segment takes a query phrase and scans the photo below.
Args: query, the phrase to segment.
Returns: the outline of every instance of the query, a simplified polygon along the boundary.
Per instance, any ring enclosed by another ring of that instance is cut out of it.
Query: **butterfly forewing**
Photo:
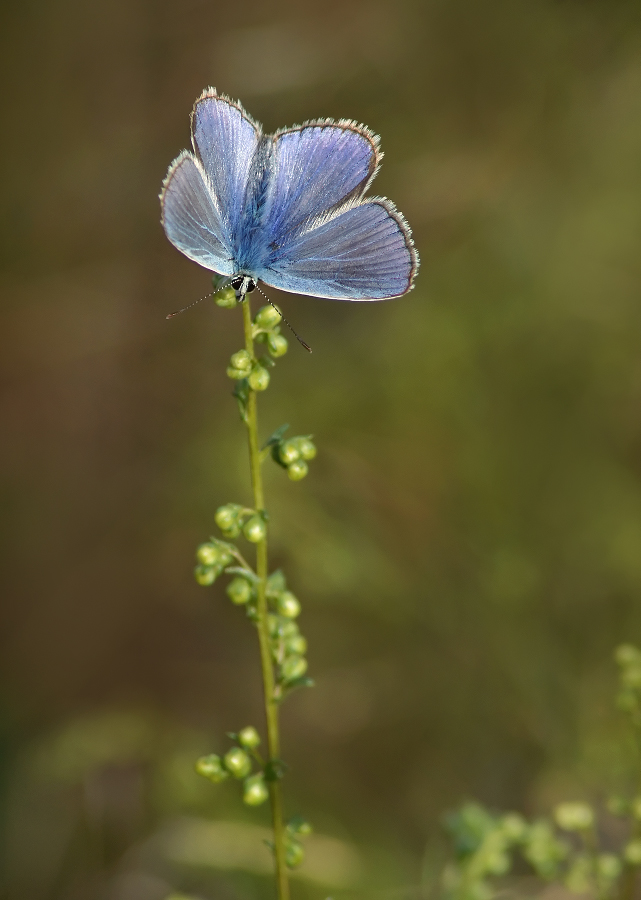
[[[197,100],[192,113],[192,141],[194,149],[204,168],[227,235],[228,248],[232,253],[241,226],[246,189],[253,159],[260,139],[260,129],[240,105],[218,95],[213,89],[209,89]]]
[[[379,162],[378,138],[362,126],[350,122],[336,123],[325,121],[279,132],[274,136],[273,169],[271,184],[271,204],[262,226],[271,242],[282,243],[287,236],[310,225],[314,220],[327,216],[334,208],[361,196],[375,173]]]

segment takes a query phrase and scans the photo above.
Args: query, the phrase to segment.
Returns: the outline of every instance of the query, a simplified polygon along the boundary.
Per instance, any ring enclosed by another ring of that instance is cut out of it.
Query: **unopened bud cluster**
[[[281,439],[272,445],[272,458],[280,465],[287,469],[289,478],[293,481],[299,481],[308,474],[308,461],[312,460],[317,454],[316,447],[311,439],[311,435],[305,436],[298,436],[286,439]]]
[[[246,539],[252,543],[258,543],[266,537],[266,524],[264,515],[254,510],[237,504],[230,503],[218,508],[215,515],[215,522],[226,538],[235,539],[242,533]]]
[[[295,621],[301,612],[301,604],[294,594],[287,589],[285,577],[280,569],[268,576],[266,587],[266,595],[270,611],[268,618],[268,625],[271,644],[272,656],[277,672],[277,697],[283,697],[292,687],[312,684],[311,679],[304,679],[308,666],[305,656],[307,649],[307,642]]]
[[[300,816],[296,816],[287,823],[286,830],[286,863],[289,868],[296,868],[304,861],[304,847],[298,838],[307,836],[311,834],[313,830],[311,824]]]
[[[195,766],[198,773],[214,783],[219,783],[231,777],[243,781],[243,801],[250,806],[257,806],[268,800],[269,794],[264,768],[264,764],[257,751],[261,738],[253,726],[248,726],[230,737],[237,742],[222,756],[215,754],[209,754],[198,759]],[[260,771],[252,772],[254,762],[259,763]]]
[[[231,379],[239,381],[246,379],[250,388],[255,391],[265,391],[269,385],[270,379],[269,367],[274,365],[273,360],[285,354],[288,348],[287,339],[281,335],[278,324],[281,320],[281,315],[275,307],[268,305],[260,309],[254,319],[252,330],[252,336],[257,342],[266,344],[269,355],[257,359],[245,349],[241,349],[232,355],[227,370],[227,374]]]

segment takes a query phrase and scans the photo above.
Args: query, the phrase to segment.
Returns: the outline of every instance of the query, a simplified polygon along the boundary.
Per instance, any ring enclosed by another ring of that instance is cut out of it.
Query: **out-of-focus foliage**
[[[518,861],[517,852],[541,880],[558,883],[574,894],[588,895],[596,900],[609,900],[614,897],[630,900],[636,896],[639,867],[641,863],[641,795],[629,797],[611,796],[606,807],[611,819],[598,823],[594,806],[584,801],[566,801],[556,805],[553,820],[541,818],[529,823],[517,812],[496,816],[477,803],[468,803],[446,818],[446,827],[453,841],[455,860],[447,865],[442,876],[444,896],[453,900],[488,900],[505,890],[505,883],[498,880],[511,872]],[[628,643],[617,648],[615,656],[620,668],[620,681],[616,704],[627,713],[637,745],[636,775],[637,789],[640,783],[641,761],[641,722],[639,715],[641,700],[641,651]],[[616,851],[612,852],[613,836],[612,815],[625,819],[625,826]],[[577,840],[569,841],[566,837],[573,834]],[[554,825],[565,835],[559,835]]]
[[[167,244],[160,226],[157,194],[168,164],[188,142],[188,112],[208,83],[240,100],[269,130],[318,116],[351,117],[380,132],[386,156],[374,188],[398,204],[413,228],[423,265],[414,292],[388,304],[340,304],[282,295],[272,297],[315,352],[311,356],[291,341],[260,407],[263,437],[289,421],[292,435],[314,434],[320,450],[305,479],[293,484],[277,465],[265,466],[275,559],[304,608],[301,618],[316,688],[292,696],[283,715],[290,816],[304,809],[323,837],[357,863],[330,886],[299,876],[296,899],[430,895],[443,863],[440,818],[470,796],[495,809],[521,809],[529,823],[568,797],[634,793],[628,775],[634,750],[610,709],[609,649],[624,640],[638,643],[641,630],[641,355],[641,9],[633,0],[329,0],[325,3],[102,0],[9,0],[0,11],[3,153],[0,225],[3,552],[2,691],[2,891],[10,900],[162,900],[172,891],[221,900],[269,896],[260,868],[158,867],[158,843],[189,827],[236,823],[234,784],[210,785],[193,772],[195,758],[226,751],[224,734],[260,720],[259,676],[253,637],[218,583],[205,592],[191,578],[193,547],[214,531],[214,511],[233,498],[247,505],[244,436],[224,367],[240,345],[240,311],[205,302],[167,323],[165,315],[208,293],[210,277]]]

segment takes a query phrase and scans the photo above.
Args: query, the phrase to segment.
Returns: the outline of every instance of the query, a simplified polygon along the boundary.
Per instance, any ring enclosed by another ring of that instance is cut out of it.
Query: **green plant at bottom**
[[[493,814],[478,803],[469,803],[447,817],[445,824],[454,846],[454,858],[442,873],[442,890],[447,900],[490,900],[501,888],[500,878],[509,874],[520,857],[538,877],[547,882],[555,882],[575,893],[588,895],[598,900],[633,900],[636,892],[638,871],[641,866],[641,774],[637,795],[629,797],[612,796],[607,804],[609,812],[626,820],[627,837],[616,853],[602,848],[594,806],[584,802],[564,802],[556,806],[551,817],[528,821],[518,813]],[[638,751],[641,755],[641,650],[627,643],[615,651],[620,677],[617,705],[627,716],[634,733]]]

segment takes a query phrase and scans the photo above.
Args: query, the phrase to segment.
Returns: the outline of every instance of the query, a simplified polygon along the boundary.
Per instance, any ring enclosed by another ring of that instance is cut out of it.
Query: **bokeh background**
[[[5,0],[1,7],[2,129],[1,292],[3,567],[1,742],[2,899],[23,900],[162,900],[173,889],[216,900],[270,898],[269,853],[261,844],[268,811],[244,811],[233,785],[211,786],[191,771],[197,755],[226,748],[225,732],[261,720],[255,635],[219,585],[203,590],[192,581],[193,549],[211,533],[217,505],[249,498],[244,433],[223,370],[241,341],[240,315],[205,302],[169,323],[164,315],[209,291],[209,276],[169,246],[159,224],[158,192],[169,162],[188,144],[191,103],[209,83],[237,98],[270,130],[317,116],[352,117],[380,133],[386,155],[374,192],[392,197],[412,225],[423,264],[415,291],[391,303],[352,305],[281,295],[276,300],[315,351],[311,357],[293,342],[260,403],[263,434],[288,421],[296,434],[315,433],[320,452],[306,481],[293,485],[276,466],[266,466],[275,565],[282,565],[301,601],[315,689],[292,696],[283,712],[288,811],[306,813],[319,832],[294,888],[296,899],[433,897],[443,856],[442,815],[467,798],[535,815],[558,799],[599,798],[629,777],[630,756],[613,706],[615,644],[641,639],[641,8],[636,0],[332,0],[321,3],[196,0]]]

